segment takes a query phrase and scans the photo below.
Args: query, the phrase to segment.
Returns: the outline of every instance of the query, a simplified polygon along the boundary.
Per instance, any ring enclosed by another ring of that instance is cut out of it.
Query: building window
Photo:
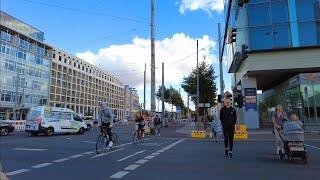
[[[253,50],[267,49],[271,49],[273,47],[273,43],[272,28],[270,27],[259,27],[257,28],[251,28],[250,31],[250,49]]]
[[[53,58],[55,59],[55,54],[53,54]]]
[[[288,8],[287,3],[286,1],[274,1],[276,2],[271,2],[271,7],[272,23],[287,23],[289,20]]]
[[[277,48],[283,48],[292,47],[291,38],[290,28],[289,25],[277,25],[279,26],[274,26],[274,46]]]
[[[313,46],[320,45],[320,22],[308,22],[304,23],[299,23],[299,33],[300,45],[303,46]]]
[[[65,65],[67,63],[67,59],[65,57],[64,61]]]
[[[59,56],[59,60],[61,63],[61,56]]]
[[[296,0],[296,5],[297,17],[299,22],[304,22],[311,21],[320,20],[320,4],[319,0]]]
[[[249,27],[262,26],[270,25],[271,24],[270,11],[270,4],[268,3],[260,3],[258,4],[252,4],[248,5],[248,15]]]

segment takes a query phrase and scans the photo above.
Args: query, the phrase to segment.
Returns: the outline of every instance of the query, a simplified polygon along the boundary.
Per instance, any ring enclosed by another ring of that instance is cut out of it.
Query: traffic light
[[[241,60],[246,60],[244,59],[248,58],[248,49],[247,51],[248,47],[248,45],[247,47],[244,43],[241,47]]]
[[[242,94],[238,94],[237,98],[236,96],[234,100],[235,101],[235,105],[239,108],[242,108],[244,104],[244,96]]]
[[[243,7],[243,5],[249,3],[249,0],[238,0],[238,5],[239,7]]]
[[[236,35],[237,29],[235,28],[229,28],[228,31],[228,42],[226,43],[230,44],[234,42],[236,42],[236,37],[237,33]]]
[[[222,96],[220,95],[218,95],[218,103],[222,103]]]

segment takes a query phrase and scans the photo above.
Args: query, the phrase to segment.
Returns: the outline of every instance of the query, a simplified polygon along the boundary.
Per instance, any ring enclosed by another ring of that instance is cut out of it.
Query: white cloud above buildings
[[[179,7],[179,11],[182,15],[183,14],[187,11],[192,11],[203,10],[209,13],[210,14],[214,11],[221,12],[224,8],[224,0],[181,0],[181,2],[177,4],[181,5]]]
[[[86,61],[103,69],[111,74],[119,77],[124,84],[128,84],[133,87],[136,87],[140,96],[140,101],[142,101],[143,96],[143,80],[144,64],[147,63],[147,99],[149,102],[150,96],[150,62],[151,57],[150,52],[151,46],[150,39],[145,39],[137,37],[132,40],[131,43],[119,45],[112,45],[101,49],[97,52],[86,51],[77,53],[76,56]],[[203,60],[203,57],[210,64],[218,62],[217,57],[214,53],[216,53],[216,42],[211,39],[207,34],[199,38],[192,38],[183,33],[177,33],[169,37],[161,40],[157,40],[155,44],[156,46],[156,89],[161,83],[161,79],[162,73],[161,69],[163,61],[165,64],[165,81],[167,85],[179,85],[182,81],[183,77],[187,75],[196,65],[196,40],[199,39],[199,61]]]

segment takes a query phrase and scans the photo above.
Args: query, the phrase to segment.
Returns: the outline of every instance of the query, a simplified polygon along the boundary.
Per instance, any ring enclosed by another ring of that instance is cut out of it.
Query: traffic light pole
[[[222,105],[224,101],[224,88],[223,73],[222,58],[221,43],[221,32],[220,23],[218,23],[218,42],[219,48],[218,46],[219,50],[219,60],[220,76],[220,88],[221,100]]]

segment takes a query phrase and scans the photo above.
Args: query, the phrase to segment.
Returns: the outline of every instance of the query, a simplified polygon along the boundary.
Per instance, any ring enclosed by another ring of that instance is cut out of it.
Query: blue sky
[[[150,49],[149,45],[150,31],[150,0],[119,0],[115,1],[107,0],[31,0],[1,0],[1,9],[11,15],[39,29],[45,33],[46,42],[66,51],[71,53],[105,69],[110,72],[119,76],[127,83],[133,86],[137,87],[139,94],[142,95],[142,90],[141,77],[143,73],[144,63],[147,62],[147,70],[150,70]],[[224,16],[221,10],[221,0],[155,0],[155,11],[156,37],[157,41],[156,52],[157,69],[160,73],[161,62],[164,61],[168,72],[166,84],[178,88],[181,82],[181,78],[187,74],[195,64],[195,50],[196,52],[195,40],[199,39],[199,44],[200,48],[210,46],[212,49],[206,49],[200,53],[200,60],[205,54],[207,63],[213,63],[218,75],[217,50],[217,22],[224,23]],[[230,77],[225,73],[226,88],[230,89]],[[151,92],[149,83],[147,92]],[[173,77],[176,73],[178,80]],[[161,74],[156,73],[158,79]],[[142,96],[140,96],[141,103],[143,101]],[[148,101],[150,96],[148,93],[147,99]],[[137,76],[136,80],[131,78]]]

